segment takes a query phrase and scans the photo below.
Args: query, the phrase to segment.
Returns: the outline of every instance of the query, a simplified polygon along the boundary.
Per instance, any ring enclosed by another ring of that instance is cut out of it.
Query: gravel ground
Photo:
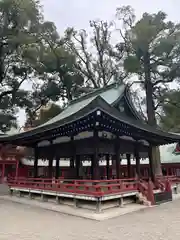
[[[68,240],[118,240],[122,239],[131,240],[175,240],[180,239],[180,199],[173,202],[156,207],[143,210],[122,216],[113,219],[100,222],[83,219],[49,211],[3,200],[0,200],[0,214],[1,218],[0,225],[0,240]]]

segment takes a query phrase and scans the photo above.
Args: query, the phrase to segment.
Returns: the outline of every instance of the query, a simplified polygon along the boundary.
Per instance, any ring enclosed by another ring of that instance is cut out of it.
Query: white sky
[[[137,18],[140,18],[143,12],[155,13],[158,11],[163,11],[167,13],[170,20],[176,21],[180,21],[179,8],[180,10],[180,1],[176,0],[41,0],[41,3],[44,7],[44,12],[45,20],[49,20],[55,22],[56,25],[60,33],[63,33],[67,27],[74,27],[77,29],[88,29],[89,25],[89,20],[99,19],[106,20],[110,20],[114,19],[116,8],[126,5],[131,5],[135,10]],[[21,111],[18,116],[19,124],[22,126],[25,121],[25,114]]]

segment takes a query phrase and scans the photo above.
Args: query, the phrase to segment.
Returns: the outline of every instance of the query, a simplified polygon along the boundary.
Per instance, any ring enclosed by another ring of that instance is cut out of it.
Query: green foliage
[[[127,56],[129,57],[125,59],[124,62],[124,68],[130,73],[138,73],[140,70],[141,66],[139,61],[137,57],[135,56]]]
[[[39,79],[42,80],[42,84],[40,85],[40,89],[37,90],[37,86],[35,86],[36,95],[40,95],[46,102],[50,100],[55,101],[60,99],[64,102],[68,101],[73,99],[77,92],[77,88],[82,86],[84,82],[82,75],[76,71],[75,66],[76,60],[75,56],[68,51],[64,44],[66,39],[60,37],[53,22],[45,22],[41,24],[40,30],[41,32],[39,39],[39,43],[38,47],[33,45],[32,48],[28,49],[25,54],[29,57],[29,61]],[[32,53],[33,51],[33,55],[28,53]]]
[[[125,30],[125,35],[121,34],[125,42],[126,56],[124,63],[124,67],[127,72],[137,74],[138,80],[133,83],[138,83],[140,87],[145,90],[147,113],[149,124],[156,125],[155,114],[155,110],[157,110],[157,106],[162,107],[158,100],[161,94],[168,88],[168,83],[179,80],[180,75],[180,71],[179,67],[180,63],[180,24],[176,24],[166,19],[167,15],[163,12],[159,12],[156,14],[152,14],[144,13],[141,19],[136,22],[133,10],[129,7],[124,7],[117,10],[117,16],[123,23]],[[132,81],[131,86],[133,85]]]
[[[176,132],[180,133],[180,90],[171,90],[164,95],[163,99],[161,99],[162,103],[162,110],[163,114],[161,114],[160,121],[160,125],[164,130],[169,131]]]
[[[166,14],[162,12],[158,12],[157,14],[152,14],[144,13],[141,19],[137,22],[133,22],[131,26],[126,29],[126,46],[130,54],[128,54],[126,61],[129,60],[129,63],[133,65],[128,70],[128,64],[124,65],[127,71],[132,71],[134,67],[134,72],[144,76],[145,71],[144,67],[145,63],[145,55],[149,52],[150,60],[150,64],[151,80],[154,86],[157,85],[166,83],[171,82],[179,77],[180,73],[178,67],[180,61],[179,57],[180,51],[180,41],[179,43],[180,35],[180,25],[174,23],[170,21],[166,21]],[[134,55],[134,59],[132,58],[132,54]]]
[[[70,100],[77,95],[77,87],[81,87],[84,81],[83,77],[76,71],[74,67],[76,59],[64,46],[64,38],[61,39],[54,24],[55,23],[43,21],[43,17],[40,12],[41,9],[38,1],[34,0],[4,0],[0,2],[0,15],[1,19],[0,28],[0,109],[13,115],[17,113],[19,108],[24,108],[27,114],[33,118],[36,114],[36,111],[46,104],[51,100],[56,101],[60,99],[65,102]],[[8,124],[7,131],[10,126]]]
[[[55,104],[51,104],[50,107],[45,108],[41,108],[39,112],[40,113],[37,113],[35,118],[32,122],[32,119],[28,119],[26,123],[26,125],[29,125],[35,127],[40,125],[43,124],[59,114],[60,112],[61,114],[62,109],[59,105]]]
[[[37,27],[39,22],[41,18],[39,11],[39,3],[34,0],[2,0],[0,3],[0,70],[0,109],[3,110],[4,114],[9,113],[14,115],[17,111],[19,107],[23,107],[32,104],[27,100],[28,98],[29,92],[20,87],[25,83],[32,72],[31,67],[27,64],[26,60],[23,56],[23,53],[28,46],[32,44],[36,41],[35,37],[37,33]],[[0,129],[7,130],[11,127],[10,122],[8,117],[6,122],[0,124]]]

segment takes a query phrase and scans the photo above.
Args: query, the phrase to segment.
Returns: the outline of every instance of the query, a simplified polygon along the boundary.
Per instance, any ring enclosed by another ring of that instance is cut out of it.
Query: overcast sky
[[[89,26],[89,20],[99,19],[106,20],[110,20],[114,19],[115,12],[117,7],[120,7],[126,5],[131,5],[135,10],[137,18],[140,18],[143,12],[155,13],[160,10],[166,12],[170,20],[176,21],[180,21],[179,8],[180,10],[180,1],[176,0],[41,0],[41,2],[44,7],[44,12],[45,20],[49,20],[55,22],[56,25],[60,33],[63,33],[67,27],[74,27],[77,29],[87,29]],[[25,116],[23,112],[21,112],[18,118],[20,125],[24,125],[23,124],[25,120]]]
[[[112,19],[115,13],[116,8],[125,5],[131,5],[135,9],[137,17],[140,17],[142,13],[146,11],[152,13],[156,12],[160,10],[164,11],[168,14],[170,19],[177,21],[179,17],[180,1],[176,0],[41,0],[44,7],[45,18],[55,22],[59,30],[62,31],[69,26],[73,26],[77,28],[87,28],[89,20],[99,18],[104,20],[108,20]]]

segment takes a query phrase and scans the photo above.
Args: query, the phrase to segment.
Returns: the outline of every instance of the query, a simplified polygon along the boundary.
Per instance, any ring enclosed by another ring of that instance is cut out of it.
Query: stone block
[[[99,198],[96,203],[96,212],[101,212],[102,211],[102,207],[101,200]]]
[[[30,199],[32,199],[32,194],[33,193],[29,192],[28,197]]]
[[[74,198],[73,202],[74,200],[74,207],[77,208],[78,208],[79,203],[78,200],[79,199]]]
[[[43,194],[41,194],[41,201],[43,202],[47,202],[48,201],[47,197]]]
[[[122,197],[118,199],[118,207],[123,207],[124,206],[124,202]]]

